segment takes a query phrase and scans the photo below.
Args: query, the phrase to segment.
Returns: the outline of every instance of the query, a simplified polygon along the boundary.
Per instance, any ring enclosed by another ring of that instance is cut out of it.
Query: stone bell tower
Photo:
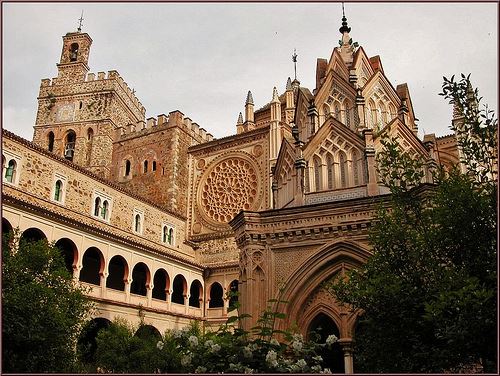
[[[58,69],[58,80],[60,83],[84,81],[86,75],[89,71],[88,62],[92,40],[87,33],[83,33],[79,32],[71,32],[63,36],[63,44],[60,61],[57,65]]]
[[[38,99],[38,108],[33,140],[34,143],[103,177],[109,178],[111,174],[113,143],[119,136],[121,131],[128,125],[144,121],[146,111],[127,84],[116,71],[90,73],[88,63],[92,40],[88,34],[81,32],[81,20],[77,32],[70,32],[63,36],[63,42],[60,60],[57,64],[58,76],[51,79],[42,79]]]

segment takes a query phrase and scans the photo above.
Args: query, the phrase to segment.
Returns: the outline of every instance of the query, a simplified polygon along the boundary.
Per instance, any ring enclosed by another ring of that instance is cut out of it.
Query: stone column
[[[110,273],[105,272],[101,272],[103,273],[100,273],[100,283],[101,293],[101,297],[105,298],[107,289],[106,288],[106,281],[109,274]]]
[[[365,154],[367,170],[368,178],[367,186],[368,196],[374,196],[379,194],[379,189],[377,181],[377,175],[375,159],[375,150],[373,144],[373,130],[364,128],[363,135],[365,139]]]
[[[150,285],[146,285],[147,293],[146,298],[147,296],[147,306],[150,307],[152,306],[152,292],[154,287],[153,283],[148,284]]]
[[[296,171],[296,184],[294,202],[294,206],[301,206],[305,204],[305,174],[306,162],[304,158],[300,157],[300,158],[296,160],[294,164]]]
[[[343,352],[344,354],[344,363],[345,367],[344,369],[346,374],[350,374],[354,373],[353,366],[353,351],[352,340],[348,339],[350,340],[341,340],[339,341]]]
[[[125,288],[126,302],[130,302],[131,287],[132,279],[131,277],[128,277],[125,282]]]

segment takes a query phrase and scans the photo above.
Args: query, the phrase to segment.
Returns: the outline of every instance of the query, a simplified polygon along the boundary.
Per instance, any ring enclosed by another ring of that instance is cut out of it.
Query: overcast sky
[[[147,110],[146,118],[178,109],[218,138],[236,133],[237,114],[243,110],[247,91],[252,90],[256,110],[270,101],[274,85],[282,94],[288,77],[295,74],[291,57],[295,47],[298,55],[297,74],[302,86],[314,90],[316,61],[318,57],[329,58],[340,37],[342,11],[340,3],[183,3],[107,3],[3,3],[3,83],[3,126],[28,140],[32,139],[40,80],[57,76],[56,64],[60,58],[63,34],[76,30],[80,13],[84,11],[83,31],[88,33],[93,40],[89,63],[91,72],[117,70],[136,94]],[[439,95],[443,76],[471,72],[471,79],[491,108],[498,110],[498,5],[494,3],[345,3],[345,9],[353,40],[361,45],[369,56],[380,55],[386,76],[394,86],[407,82],[420,130],[440,136],[450,132],[451,107]]]

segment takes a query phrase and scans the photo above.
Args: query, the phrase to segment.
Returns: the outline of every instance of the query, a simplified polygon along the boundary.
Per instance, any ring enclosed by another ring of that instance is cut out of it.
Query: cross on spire
[[[78,32],[81,32],[81,29],[83,25],[83,23],[82,23],[84,19],[83,16],[83,9],[81,15],[81,17],[77,20],[79,21]]]
[[[297,70],[296,72],[297,58],[296,50],[294,47],[294,54],[292,56],[292,61],[294,62],[294,66],[295,80],[297,79]]]

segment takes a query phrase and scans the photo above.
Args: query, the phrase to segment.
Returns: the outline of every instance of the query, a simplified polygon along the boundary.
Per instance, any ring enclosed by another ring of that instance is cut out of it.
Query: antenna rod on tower
[[[77,31],[80,32],[81,32],[81,30],[83,23],[82,23],[84,18],[83,17],[83,9],[81,15],[81,16],[79,20],[79,25]]]
[[[297,79],[297,73],[296,69],[297,59],[296,49],[294,47],[294,54],[292,56],[292,61],[294,62],[294,66],[295,80]]]

